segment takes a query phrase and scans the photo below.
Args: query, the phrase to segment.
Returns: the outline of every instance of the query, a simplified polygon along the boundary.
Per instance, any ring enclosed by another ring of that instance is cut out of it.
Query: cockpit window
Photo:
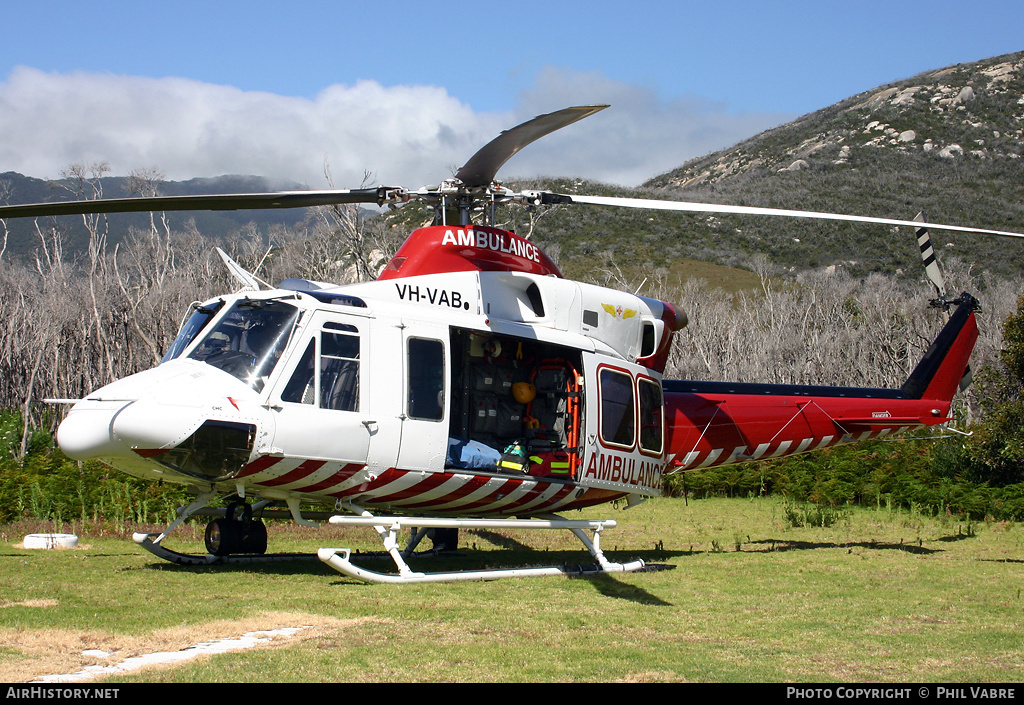
[[[166,362],[181,355],[184,350],[203,330],[223,306],[224,301],[218,301],[208,306],[195,304],[189,309],[194,312],[181,327],[171,346],[160,362]]]
[[[188,357],[205,363],[229,373],[247,384],[258,392],[262,390],[288,342],[298,320],[299,312],[294,306],[280,301],[244,299],[233,305]]]

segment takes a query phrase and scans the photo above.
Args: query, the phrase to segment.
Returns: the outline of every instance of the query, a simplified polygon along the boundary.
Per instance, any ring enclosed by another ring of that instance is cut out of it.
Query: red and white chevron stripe
[[[247,465],[237,476],[258,488],[273,488],[304,496],[310,500],[331,501],[347,499],[369,508],[384,508],[405,513],[456,516],[532,515],[583,507],[608,501],[626,493],[584,488],[571,481],[529,476],[507,476],[448,470],[435,472],[390,468],[379,474],[373,473],[367,466],[317,460],[264,456]]]

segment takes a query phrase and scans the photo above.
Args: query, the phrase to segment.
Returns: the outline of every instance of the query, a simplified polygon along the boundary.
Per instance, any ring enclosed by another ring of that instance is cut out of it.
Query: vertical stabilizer
[[[978,337],[978,329],[974,313],[979,307],[979,301],[965,292],[956,301],[957,307],[946,324],[901,389],[906,398],[951,400],[960,387],[961,381],[968,369],[969,358]]]

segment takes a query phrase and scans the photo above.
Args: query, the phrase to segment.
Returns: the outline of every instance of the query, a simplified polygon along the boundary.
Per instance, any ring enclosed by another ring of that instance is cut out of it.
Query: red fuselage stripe
[[[326,461],[320,461],[306,460],[294,469],[279,477],[263,481],[259,483],[264,486],[273,487],[300,481],[311,475],[326,464]]]

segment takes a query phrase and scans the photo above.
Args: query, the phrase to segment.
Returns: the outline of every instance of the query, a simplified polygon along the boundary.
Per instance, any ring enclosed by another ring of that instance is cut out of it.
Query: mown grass
[[[1024,560],[1024,527],[1013,523],[972,522],[880,508],[842,510],[828,526],[794,526],[792,505],[779,498],[653,501],[624,512],[602,507],[580,515],[618,519],[619,527],[605,533],[602,545],[614,561],[641,556],[653,568],[646,572],[581,579],[556,577],[437,585],[377,586],[352,581],[315,560],[268,565],[185,568],[163,563],[123,539],[82,537],[87,549],[34,552],[18,548],[19,526],[2,527],[0,559],[0,681],[26,680],[46,674],[74,672],[90,661],[80,654],[87,647],[121,651],[118,657],[178,648],[259,628],[306,626],[294,637],[264,648],[204,658],[173,668],[151,669],[109,680],[151,682],[408,682],[413,681],[524,682],[688,681],[695,682],[1001,682],[1022,680],[1024,669],[1019,637],[1022,625],[1021,565]],[[588,562],[572,537],[554,532],[463,532],[461,555],[413,565],[426,570]],[[312,551],[323,545],[378,550],[371,532],[333,527],[317,530],[284,527],[272,533],[272,551]],[[200,552],[201,532],[186,528],[176,547]]]

